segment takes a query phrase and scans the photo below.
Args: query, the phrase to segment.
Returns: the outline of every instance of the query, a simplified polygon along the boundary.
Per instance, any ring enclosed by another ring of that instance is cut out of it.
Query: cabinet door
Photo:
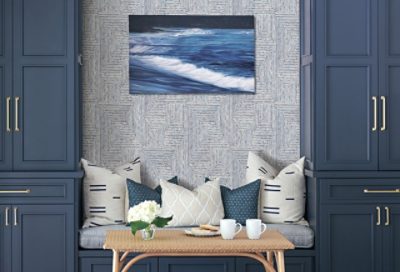
[[[5,272],[11,272],[11,216],[10,212],[11,210],[11,206],[0,206],[0,271]]]
[[[370,272],[381,271],[381,232],[382,226],[377,226],[378,220],[376,206],[368,205],[333,205],[331,206],[322,206],[320,220],[321,224],[320,233],[320,271],[327,272],[352,272],[357,271]]]
[[[372,96],[378,96],[378,53],[377,46],[378,0],[319,0],[315,1],[316,9],[316,69],[315,73],[316,121],[316,159],[315,166],[316,170],[378,170],[378,131],[373,131],[374,117],[374,104],[372,100]]]
[[[13,226],[12,239],[13,244],[12,249],[13,261],[12,259],[13,272],[74,272],[75,266],[75,245],[76,241],[74,233],[74,207],[66,205],[22,205],[20,206],[13,206],[13,210],[17,215],[17,220]]]
[[[313,257],[294,257],[290,256],[290,257],[285,256],[285,272],[314,272],[313,266],[314,268],[313,261]],[[262,265],[258,262],[254,260],[246,258],[236,258],[236,272],[263,272],[265,271]]]
[[[80,258],[79,265],[79,272],[112,272],[112,258],[111,254],[110,254],[106,256],[96,257],[86,257]],[[131,267],[130,271],[139,272],[158,272],[158,258],[147,258],[140,261]]]
[[[9,37],[12,37],[11,6],[12,0],[0,0],[0,75],[0,170],[12,170],[12,118],[11,111],[12,81],[12,39]]]
[[[384,0],[380,2],[380,8],[382,16],[380,16],[380,40],[381,44],[380,57],[380,76],[379,80],[380,84],[380,110],[381,116],[380,125],[379,148],[380,155],[379,166],[380,170],[400,170],[400,104],[400,27],[400,18],[398,15],[400,12],[400,0]]]
[[[75,49],[76,45],[75,32],[75,0],[37,0],[33,1],[21,0],[14,0],[14,97],[13,102],[17,116],[14,131],[14,170],[74,170],[77,162],[75,141],[76,133],[75,126],[78,122],[75,114],[78,108],[76,104],[77,98],[75,79]]]
[[[388,207],[388,217],[385,210],[385,221],[383,229],[383,253],[382,255],[384,259],[383,264],[384,269],[381,271],[386,272],[396,272],[400,271],[400,217],[400,205],[385,205],[387,206],[382,205],[382,208]]]
[[[234,271],[235,267],[235,261],[233,257],[205,257],[207,258],[199,257],[179,257],[175,258],[171,257],[159,257],[159,272],[205,272],[203,271],[212,272],[229,272]]]

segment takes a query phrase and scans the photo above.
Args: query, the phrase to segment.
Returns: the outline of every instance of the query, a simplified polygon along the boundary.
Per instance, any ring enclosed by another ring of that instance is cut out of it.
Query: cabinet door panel
[[[0,0],[0,170],[12,170],[12,132],[7,130],[7,117],[9,117],[8,121],[11,130],[12,116],[7,116],[7,96],[11,99],[12,91],[12,54],[11,47],[12,41],[10,38],[12,29],[11,24],[11,0]]]
[[[75,267],[74,262],[75,257],[74,250],[75,246],[74,223],[74,206],[66,206],[48,205],[44,206],[38,205],[25,206],[13,206],[17,209],[17,224],[13,228],[12,238],[13,240],[13,272],[73,272]]]
[[[372,87],[377,85],[373,77],[376,72],[373,67],[367,66],[327,66],[325,74],[325,83],[325,87],[324,98],[319,101],[322,115],[317,117],[320,125],[318,127],[318,145],[317,152],[319,160],[320,169],[329,170],[353,170],[357,169],[372,170],[377,169],[378,158],[377,141],[377,132],[372,133],[372,103],[371,98],[377,90]]]
[[[400,257],[399,259],[400,253],[400,205],[385,205],[388,209],[389,214],[389,218],[388,225],[383,227],[383,255],[382,253],[384,259],[383,264],[383,272],[396,272],[400,271]],[[385,215],[385,223],[387,219]]]
[[[326,30],[326,50],[328,56],[356,56],[354,55],[365,56],[370,55],[371,44],[370,30],[371,32],[374,17],[372,16],[371,9],[371,3],[374,0],[354,0],[350,1],[346,0],[325,0],[326,10],[325,18]]]
[[[22,7],[23,11],[22,16],[23,23],[22,28],[23,42],[23,56],[38,56],[42,55],[46,56],[53,55],[65,55],[65,52],[67,28],[66,0],[37,0],[33,1],[29,0],[22,0]]]
[[[324,206],[321,208],[320,253],[320,271],[329,272],[351,272],[358,271],[369,272],[380,271],[381,263],[380,247],[381,245],[381,226],[376,226],[377,218],[376,212],[376,207],[371,205],[337,205],[335,206]]]
[[[11,210],[11,206],[9,206],[3,205],[5,206],[0,206],[0,271],[5,272],[11,272],[11,227],[12,229],[11,222],[11,216],[10,212]],[[6,217],[7,213],[8,215],[6,219]]]
[[[382,30],[388,33],[387,38],[387,45],[386,49],[390,56],[395,56],[400,57],[400,28],[398,27],[400,24],[400,18],[398,15],[400,11],[400,0],[383,0],[385,1],[380,1],[382,6],[381,10],[387,13],[382,18],[386,22],[381,24],[381,27],[385,26],[385,29]]]

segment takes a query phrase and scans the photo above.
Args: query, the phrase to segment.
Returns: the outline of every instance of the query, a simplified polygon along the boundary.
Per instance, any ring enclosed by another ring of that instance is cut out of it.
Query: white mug
[[[256,240],[260,238],[261,234],[265,232],[267,228],[266,224],[262,223],[260,219],[247,219],[246,222],[246,229],[247,235],[249,239]]]
[[[236,223],[236,220],[232,219],[221,219],[220,222],[220,230],[222,238],[226,240],[231,240],[242,230],[242,226],[240,223]],[[239,228],[236,232],[236,228],[239,227]]]

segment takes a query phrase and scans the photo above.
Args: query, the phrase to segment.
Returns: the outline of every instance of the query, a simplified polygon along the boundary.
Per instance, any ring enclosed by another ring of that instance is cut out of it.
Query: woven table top
[[[104,249],[113,249],[119,251],[126,251],[140,253],[158,253],[160,252],[167,253],[253,253],[264,252],[274,250],[281,250],[294,249],[294,245],[281,234],[277,231],[269,230],[264,232],[259,240],[249,240],[244,229],[237,235],[234,240],[223,240],[221,236],[211,237],[195,237],[186,235],[182,230],[157,230],[154,240],[143,241],[139,232],[134,237],[129,230],[123,230],[119,231],[108,231],[104,247]]]

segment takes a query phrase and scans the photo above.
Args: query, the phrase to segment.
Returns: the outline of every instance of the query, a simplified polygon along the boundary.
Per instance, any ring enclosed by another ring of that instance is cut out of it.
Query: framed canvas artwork
[[[240,93],[255,94],[255,39],[254,16],[177,16],[151,15],[129,15],[129,70],[130,94],[160,94],[227,93]]]

